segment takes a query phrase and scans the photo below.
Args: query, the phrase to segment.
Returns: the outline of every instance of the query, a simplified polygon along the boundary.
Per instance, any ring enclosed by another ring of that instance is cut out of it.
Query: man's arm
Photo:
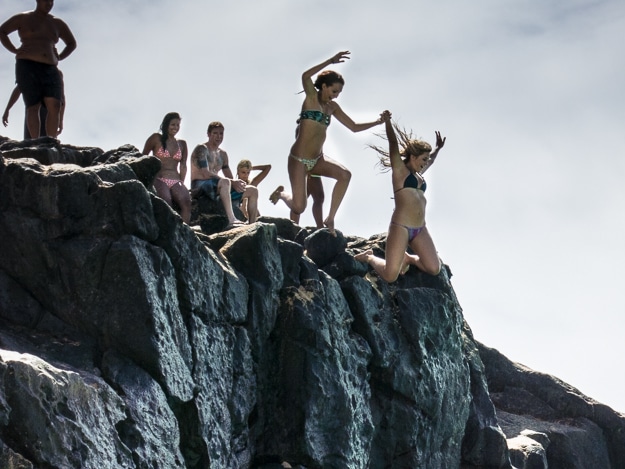
[[[234,177],[232,171],[229,166],[229,160],[227,152],[223,150],[220,150],[220,156],[222,161],[222,165],[221,170],[223,172],[224,176],[228,178],[229,179],[234,180]]]
[[[209,161],[209,152],[205,145],[199,144],[194,149],[191,156],[191,181],[198,180],[202,180],[219,177],[210,166]]]
[[[57,19],[58,23],[59,33],[59,37],[65,44],[64,48],[58,55],[58,61],[63,60],[66,58],[76,49],[77,45],[75,38],[66,23],[59,19]]]
[[[225,177],[231,180],[231,188],[238,192],[244,192],[246,186],[245,182],[237,178],[235,179],[233,175],[232,171],[229,166],[229,160],[227,152],[220,150],[220,154],[222,162],[221,170]]]
[[[13,16],[6,21],[0,26],[0,41],[5,48],[10,52],[14,54],[18,54],[18,48],[16,48],[9,37],[9,33],[10,34],[18,30],[23,14]]]

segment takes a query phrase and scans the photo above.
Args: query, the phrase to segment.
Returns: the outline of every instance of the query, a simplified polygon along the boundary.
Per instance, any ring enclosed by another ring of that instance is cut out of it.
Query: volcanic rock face
[[[186,226],[172,209],[149,190],[160,163],[128,146],[105,153],[100,149],[62,146],[50,138],[27,143],[0,141],[0,468],[232,468],[273,467],[340,468],[409,468],[508,467],[625,468],[625,419],[565,384],[512,363],[474,340],[452,288],[448,267],[435,278],[413,269],[390,286],[352,258],[353,251],[368,247],[383,253],[385,236],[365,239],[300,228],[287,220],[262,218],[259,223],[216,234],[206,219],[195,219],[202,228]]]

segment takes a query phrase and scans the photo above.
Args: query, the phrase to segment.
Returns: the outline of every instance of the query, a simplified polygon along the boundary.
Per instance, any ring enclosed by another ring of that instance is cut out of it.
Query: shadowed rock
[[[23,143],[0,140],[0,467],[236,468],[291,467],[312,469],[417,468],[559,468],[625,468],[625,418],[554,378],[527,370],[475,341],[452,287],[448,265],[435,277],[412,268],[391,285],[381,280],[367,265],[353,261],[353,254],[365,248],[384,255],[385,233],[367,239],[297,226],[289,220],[264,217],[257,223],[220,233],[222,218],[202,219],[192,230],[150,187],[161,163],[128,145],[109,151],[72,148],[52,139]]]

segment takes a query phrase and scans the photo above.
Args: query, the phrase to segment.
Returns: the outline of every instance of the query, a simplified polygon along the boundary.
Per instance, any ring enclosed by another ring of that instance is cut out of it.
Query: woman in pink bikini
[[[161,161],[161,169],[156,176],[153,184],[158,195],[172,207],[174,201],[180,208],[180,215],[185,223],[189,223],[191,214],[191,201],[189,190],[185,187],[184,182],[187,170],[187,143],[183,140],[177,140],[175,136],[180,128],[181,117],[178,113],[172,112],[165,115],[160,127],[161,133],[154,133],[147,139],[142,153],[147,156],[151,153]]]
[[[332,116],[353,132],[360,132],[382,123],[382,119],[366,123],[355,123],[334,100],[338,97],[344,87],[344,78],[339,74],[330,70],[321,71],[313,83],[312,77],[330,64],[342,63],[349,58],[350,51],[343,51],[302,73],[302,82],[305,94],[305,98],[299,118],[299,129],[288,159],[288,170],[293,194],[282,199],[291,210],[292,216],[298,216],[305,210],[307,202],[307,178],[309,173],[336,179],[332,193],[329,213],[323,224],[335,235],[334,221],[337,210],[344,197],[352,174],[343,166],[323,154],[323,145],[325,141],[328,127]]]
[[[426,200],[424,195],[426,183],[422,175],[434,162],[440,149],[444,146],[445,139],[436,131],[436,148],[432,152],[432,147],[425,141],[413,139],[411,135],[391,123],[391,115],[387,111],[382,116],[385,123],[387,139],[389,146],[388,152],[376,146],[372,146],[380,155],[380,164],[385,167],[391,167],[395,207],[391,220],[386,240],[385,259],[374,256],[373,251],[369,250],[356,255],[355,259],[369,264],[386,282],[392,282],[412,264],[428,274],[437,275],[441,268],[441,263],[434,244],[425,224],[425,212]],[[399,134],[402,146],[401,153],[395,130]],[[405,251],[409,245],[414,254],[409,254]]]

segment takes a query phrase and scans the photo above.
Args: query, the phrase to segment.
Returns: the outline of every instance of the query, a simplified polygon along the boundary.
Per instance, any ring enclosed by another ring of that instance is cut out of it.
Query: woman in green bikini
[[[299,118],[299,129],[288,159],[288,169],[292,195],[283,199],[291,210],[292,214],[299,215],[305,210],[307,202],[307,178],[310,173],[335,179],[337,180],[332,192],[330,208],[324,224],[334,236],[335,234],[334,219],[339,206],[343,199],[352,174],[343,166],[323,154],[323,145],[326,138],[327,128],[333,115],[342,124],[353,132],[359,132],[383,123],[381,117],[375,121],[366,123],[355,123],[334,100],[338,97],[344,87],[344,78],[339,74],[330,70],[321,71],[313,83],[312,77],[330,64],[342,63],[349,58],[350,51],[341,51],[329,59],[309,69],[302,74],[302,82],[305,94],[305,98]]]

